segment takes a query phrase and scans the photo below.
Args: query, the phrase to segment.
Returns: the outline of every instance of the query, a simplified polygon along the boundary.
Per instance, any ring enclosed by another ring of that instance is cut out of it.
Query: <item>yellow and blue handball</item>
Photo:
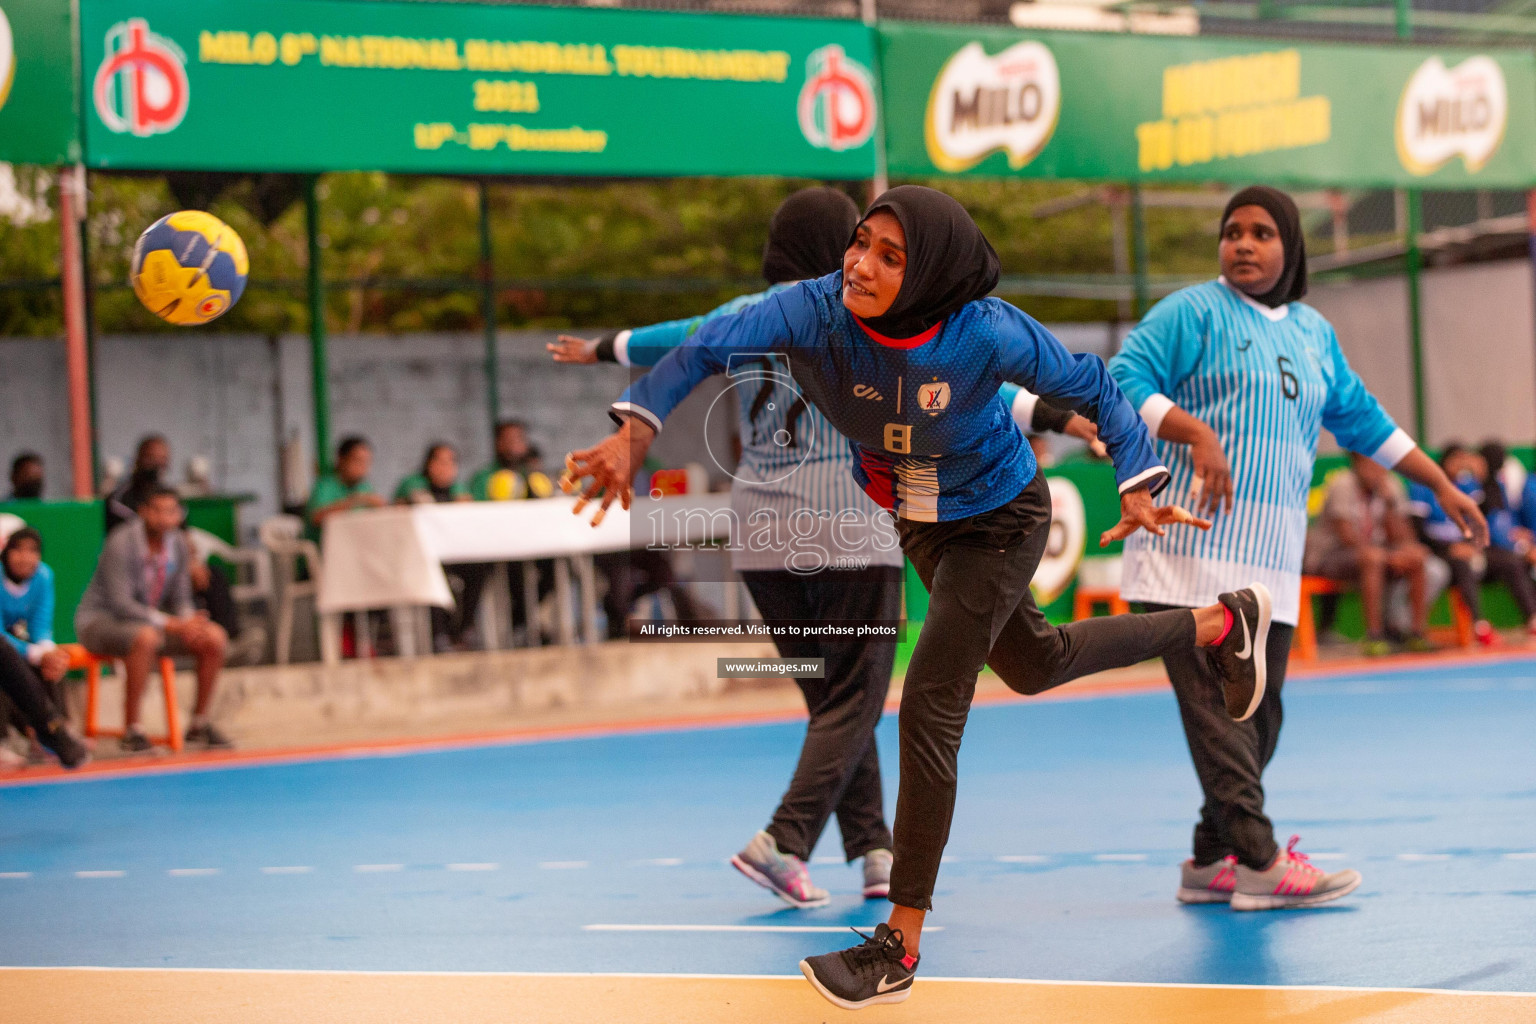
[[[181,211],[161,218],[144,231],[135,245],[130,273],[134,293],[145,307],[169,323],[185,326],[205,324],[227,312],[241,296],[246,285],[249,268],[248,254],[241,238],[232,228],[206,211]]]

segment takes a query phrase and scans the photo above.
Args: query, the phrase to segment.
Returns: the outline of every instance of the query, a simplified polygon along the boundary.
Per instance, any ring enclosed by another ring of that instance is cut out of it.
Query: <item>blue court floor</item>
[[[309,969],[792,974],[800,956],[847,944],[846,925],[873,925],[885,907],[857,898],[858,872],[841,864],[834,823],[817,852],[816,879],[835,893],[830,908],[793,912],[738,876],[725,861],[766,820],[789,774],[803,725],[775,724],[662,732],[0,787],[0,965]],[[1296,681],[1288,685],[1286,732],[1268,778],[1269,806],[1282,840],[1294,831],[1323,867],[1354,865],[1366,876],[1358,894],[1325,910],[1242,915],[1220,907],[1183,907],[1172,898],[1199,799],[1169,692],[978,706],[962,751],[960,803],[924,950],[928,976],[1148,982],[1392,986],[1536,992],[1536,659]],[[891,808],[895,797],[895,721],[888,717],[880,732]]]

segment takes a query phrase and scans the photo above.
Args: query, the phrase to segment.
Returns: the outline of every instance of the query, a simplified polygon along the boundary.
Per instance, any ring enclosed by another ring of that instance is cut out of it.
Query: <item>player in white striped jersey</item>
[[[1132,535],[1125,544],[1122,596],[1152,608],[1205,606],[1217,593],[1257,578],[1274,593],[1266,695],[1250,721],[1236,722],[1224,712],[1219,681],[1199,649],[1164,656],[1205,800],[1195,832],[1193,857],[1183,865],[1179,898],[1191,902],[1231,901],[1234,910],[1313,905],[1343,896],[1360,883],[1357,871],[1323,874],[1290,847],[1281,852],[1263,808],[1262,771],[1274,753],[1282,718],[1281,690],[1297,613],[1308,500],[1320,428],[1327,428],[1341,444],[1432,488],[1466,537],[1486,546],[1488,529],[1478,509],[1388,416],[1346,361],[1332,327],[1316,310],[1298,301],[1306,292],[1306,262],[1299,215],[1288,195],[1256,186],[1235,195],[1223,214],[1219,250],[1222,278],[1173,293],[1152,309],[1108,365],[1117,382],[1158,439],[1156,451],[1170,470],[1174,494],[1192,494],[1195,505],[1215,515],[1212,530]]]

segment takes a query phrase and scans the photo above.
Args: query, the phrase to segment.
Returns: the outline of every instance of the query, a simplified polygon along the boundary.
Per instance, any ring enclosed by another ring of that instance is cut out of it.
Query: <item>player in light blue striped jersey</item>
[[[1299,214],[1290,197],[1274,189],[1253,186],[1234,195],[1223,215],[1219,246],[1221,278],[1171,294],[1150,310],[1109,365],[1117,382],[1155,435],[1157,453],[1169,470],[1174,495],[1193,495],[1195,510],[1212,512],[1212,530],[1133,534],[1125,543],[1122,596],[1151,608],[1205,606],[1219,593],[1251,580],[1263,581],[1274,595],[1266,694],[1253,718],[1239,723],[1224,713],[1220,683],[1202,650],[1182,650],[1164,656],[1206,802],[1194,832],[1194,856],[1183,865],[1179,898],[1187,902],[1230,902],[1235,910],[1311,905],[1342,897],[1360,883],[1357,871],[1323,874],[1290,847],[1281,852],[1263,808],[1262,772],[1275,750],[1282,717],[1280,697],[1298,605],[1308,498],[1320,429],[1327,428],[1340,444],[1431,488],[1464,536],[1486,546],[1487,526],[1475,502],[1465,496],[1389,417],[1345,359],[1332,326],[1314,309],[1298,301],[1306,292],[1306,261]]]

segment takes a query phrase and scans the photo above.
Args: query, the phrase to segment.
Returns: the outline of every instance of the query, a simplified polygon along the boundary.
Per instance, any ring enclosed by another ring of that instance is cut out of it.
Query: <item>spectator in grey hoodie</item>
[[[154,748],[139,727],[140,707],[152,664],[162,655],[189,654],[196,662],[197,698],[186,742],[213,748],[229,748],[230,743],[208,718],[228,640],[225,630],[194,609],[190,572],[192,555],[181,528],[184,513],[178,497],[172,489],[157,484],[138,496],[137,516],[114,528],[106,540],[94,574],[75,614],[77,639],[94,655],[123,659],[125,667],[125,733],[120,743],[124,752],[148,752]]]

